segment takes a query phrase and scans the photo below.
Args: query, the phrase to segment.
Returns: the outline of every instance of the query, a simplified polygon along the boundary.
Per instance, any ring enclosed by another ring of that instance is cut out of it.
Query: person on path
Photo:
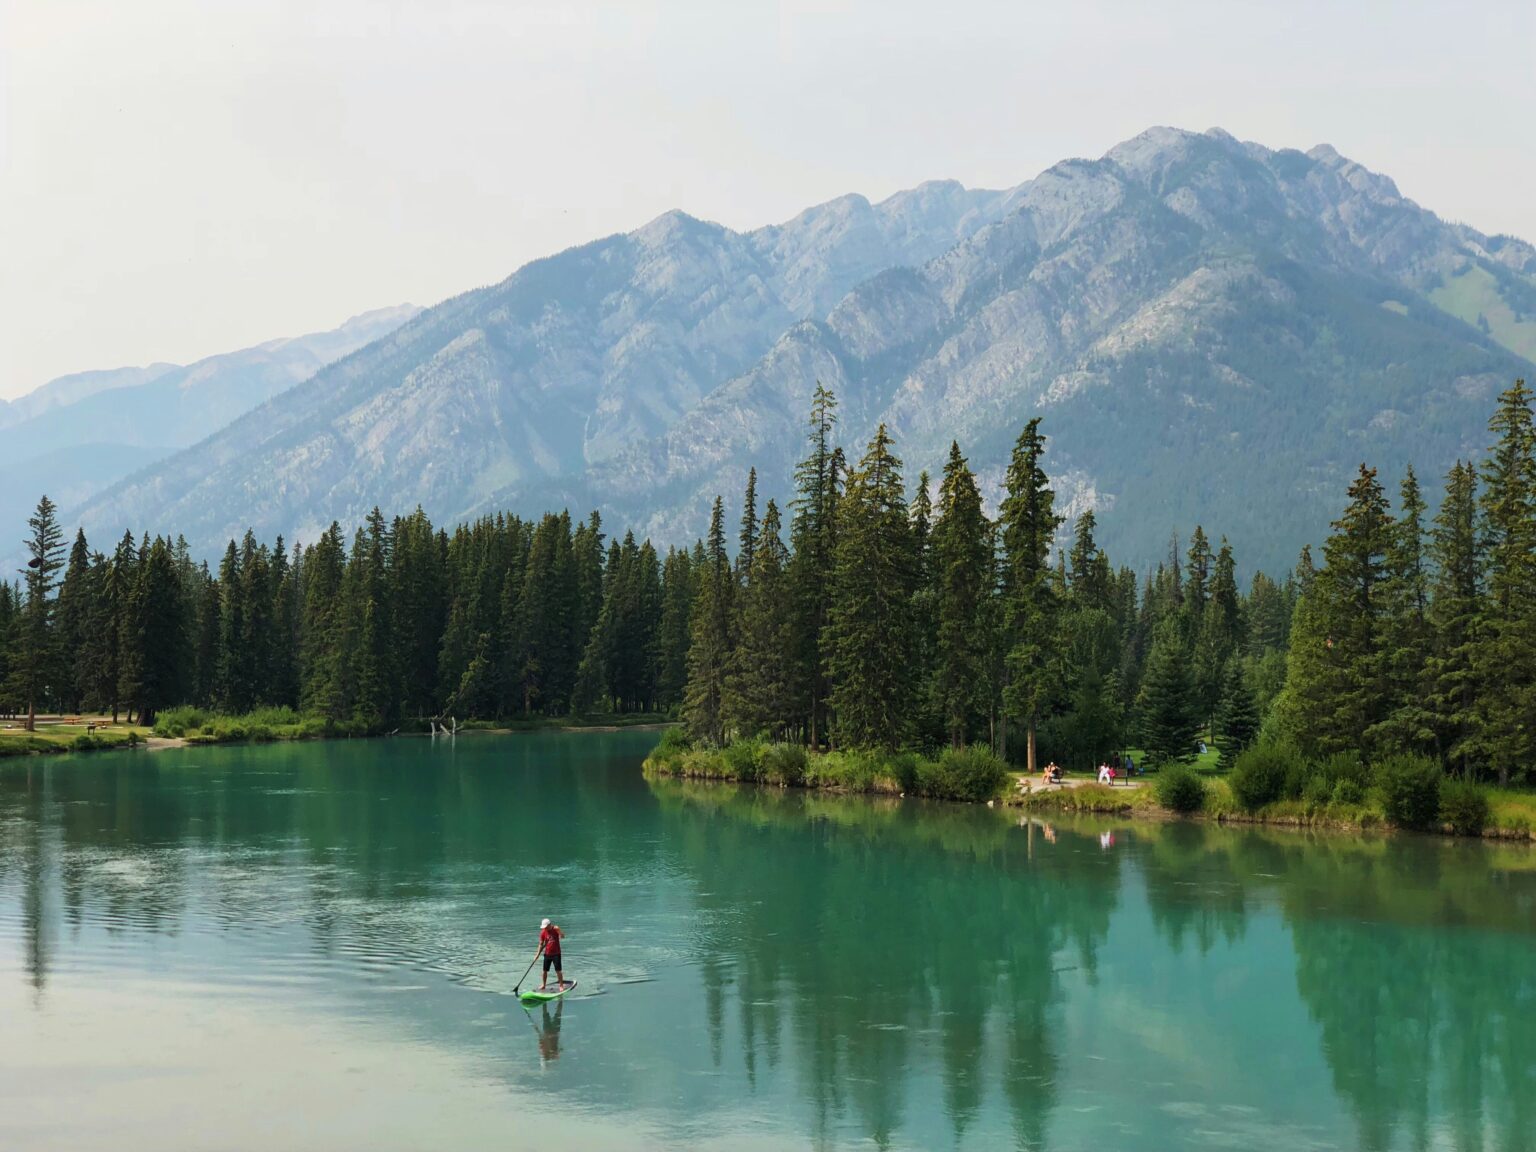
[[[553,966],[557,976],[557,989],[565,985],[561,963],[561,943],[564,932],[548,918],[543,918],[541,925],[539,942],[543,963],[540,991],[546,991],[548,973]]]

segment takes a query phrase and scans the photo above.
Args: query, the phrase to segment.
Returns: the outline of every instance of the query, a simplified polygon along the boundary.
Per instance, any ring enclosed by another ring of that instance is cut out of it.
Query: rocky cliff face
[[[1399,195],[1393,183],[1320,146],[1307,153],[1243,144],[1224,134],[1152,129],[1095,161],[1069,160],[1006,194],[932,183],[876,205],[850,196],[747,235],[670,213],[642,229],[531,264],[502,284],[453,299],[85,509],[88,527],[173,526],[207,549],[248,525],[310,538],[333,517],[351,522],[376,503],[401,510],[420,502],[436,517],[572,503],[671,541],[696,535],[716,491],[735,496],[755,463],[766,495],[786,496],[811,391],[818,378],[840,395],[841,438],[855,458],[878,421],[892,426],[909,473],[937,469],[954,438],[986,479],[998,481],[1014,436],[1031,414],[1045,415],[1052,462],[1068,510],[1098,506],[1105,541],[1121,558],[1139,562],[1164,554],[1169,533],[1194,526],[1231,536],[1244,563],[1282,567],[1327,526],[1349,474],[1363,458],[1393,471],[1411,458],[1428,474],[1481,447],[1492,396],[1536,355],[1536,253],[1526,244],[1447,224]]]

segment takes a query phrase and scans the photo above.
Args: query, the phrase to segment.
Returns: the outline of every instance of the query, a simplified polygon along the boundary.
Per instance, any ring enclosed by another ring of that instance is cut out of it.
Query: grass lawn
[[[77,747],[88,748],[127,746],[132,738],[143,739],[150,734],[150,729],[141,726],[124,724],[113,725],[98,723],[95,732],[88,733],[86,724],[39,723],[37,731],[29,733],[25,731],[21,720],[3,722],[10,727],[0,727],[0,756],[17,755],[33,752],[52,752],[69,750]]]
[[[1218,771],[1217,765],[1219,753],[1215,744],[1208,742],[1206,746],[1207,750],[1186,763],[1197,772],[1208,775],[1216,775]],[[1146,763],[1146,753],[1142,750],[1133,748],[1127,750],[1138,767],[1144,767]]]

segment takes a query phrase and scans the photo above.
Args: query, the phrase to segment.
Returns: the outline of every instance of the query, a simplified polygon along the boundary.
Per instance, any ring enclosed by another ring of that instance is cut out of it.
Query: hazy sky
[[[1274,147],[1332,143],[1443,216],[1536,240],[1536,2],[1469,4],[1246,2],[1060,3],[746,2],[515,3],[486,0],[0,0],[0,396],[17,395],[63,372],[161,360],[179,361],[336,324],[355,311],[409,300],[424,305],[504,276],[529,259],[644,222],[672,206],[740,228],[767,223],[849,190],[877,198],[929,178],[950,177],[974,186],[1012,186],[1066,156],[1094,156],[1152,124],[1224,129]]]

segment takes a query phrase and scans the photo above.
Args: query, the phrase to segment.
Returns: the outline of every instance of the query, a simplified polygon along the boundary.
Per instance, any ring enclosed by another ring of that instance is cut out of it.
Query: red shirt
[[[558,926],[552,924],[540,931],[540,945],[545,954],[552,956],[560,956],[561,946],[561,933]]]

